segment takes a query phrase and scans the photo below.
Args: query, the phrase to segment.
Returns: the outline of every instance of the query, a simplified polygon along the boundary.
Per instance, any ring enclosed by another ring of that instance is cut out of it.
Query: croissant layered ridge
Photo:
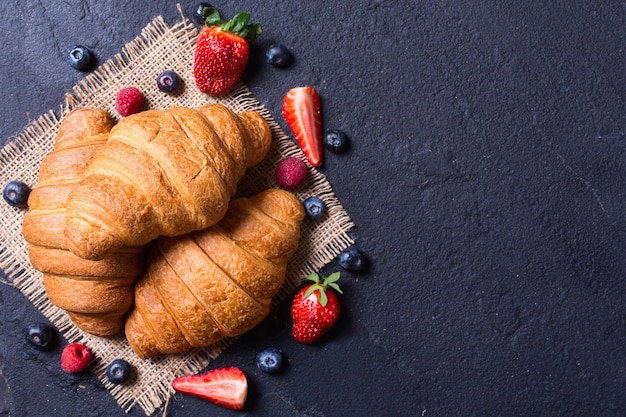
[[[43,159],[40,166],[37,185],[30,194],[28,203],[29,209],[23,220],[22,231],[28,246],[29,259],[34,268],[42,272],[45,292],[50,302],[66,311],[76,326],[89,333],[99,336],[111,336],[122,328],[126,314],[132,305],[134,297],[133,284],[143,271],[145,262],[144,247],[120,248],[110,255],[96,261],[82,259],[70,251],[64,234],[67,212],[66,207],[69,194],[82,179],[92,158],[105,144],[113,125],[112,117],[104,110],[87,108],[76,110],[67,115],[60,125],[52,152]]]
[[[249,198],[240,198],[232,201],[223,219],[214,226],[177,237],[158,237],[151,251],[146,271],[137,283],[135,290],[135,304],[126,322],[125,333],[131,347],[140,358],[150,358],[160,354],[180,353],[195,347],[205,347],[226,338],[240,335],[260,323],[269,313],[272,299],[284,283],[288,262],[296,251],[300,237],[300,225],[304,217],[304,211],[300,202],[294,195],[286,191],[270,189]]]
[[[238,114],[220,104],[210,104],[199,108],[175,107],[165,110],[149,110],[126,117],[111,129],[107,143],[96,153],[80,183],[73,188],[68,197],[65,233],[70,250],[81,258],[94,260],[102,257],[123,246],[141,246],[160,236],[176,236],[204,229],[218,222],[224,215],[238,183],[248,168],[265,159],[271,144],[271,131],[265,119],[254,110]]]

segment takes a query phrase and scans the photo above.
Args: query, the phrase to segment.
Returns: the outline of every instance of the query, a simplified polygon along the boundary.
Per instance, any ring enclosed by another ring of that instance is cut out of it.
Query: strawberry
[[[261,34],[262,30],[259,23],[249,24],[250,16],[247,12],[239,12],[228,22],[222,21],[218,12],[213,8],[209,8],[206,12],[206,25],[200,32],[197,38],[193,68],[196,85],[203,93],[214,95],[221,95],[229,91],[239,80],[247,64],[250,52],[249,42],[253,41]]]
[[[291,88],[284,97],[282,107],[282,114],[293,133],[296,141],[312,166],[317,166],[321,165],[323,157],[322,126],[320,103],[320,99],[316,90],[310,86]]]
[[[172,381],[172,387],[175,391],[197,397],[234,410],[238,410],[242,409],[247,398],[248,386],[247,379],[244,373],[238,367],[225,367],[211,370],[202,374],[183,376],[176,378]]]
[[[340,305],[337,297],[336,292],[342,293],[337,283],[340,277],[340,273],[336,272],[327,277],[321,277],[316,273],[310,274],[306,279],[313,282],[300,290],[293,299],[291,309],[291,315],[293,320],[292,335],[295,340],[302,343],[312,343],[320,339],[322,335],[331,329],[337,321],[340,315]]]

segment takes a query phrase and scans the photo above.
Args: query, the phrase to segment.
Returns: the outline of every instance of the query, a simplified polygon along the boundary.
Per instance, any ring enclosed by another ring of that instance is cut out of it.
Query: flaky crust
[[[257,112],[248,112],[238,115],[221,104],[212,104],[196,109],[176,107],[166,110],[151,110],[132,115],[122,120],[111,130],[108,142],[94,157],[83,180],[71,192],[68,199],[65,233],[71,251],[84,259],[99,259],[118,247],[143,245],[161,235],[175,236],[206,228],[218,222],[223,216],[240,180],[248,167],[260,162],[270,149],[271,132],[265,120]]]
[[[68,312],[70,317],[78,327],[87,332],[100,336],[108,336],[117,333],[123,324],[125,315],[134,302],[133,283],[143,271],[145,257],[143,248],[125,248],[99,261],[84,260],[70,252],[64,234],[66,219],[66,204],[69,193],[83,177],[88,165],[97,151],[104,146],[114,122],[107,112],[99,109],[80,109],[69,114],[60,125],[53,151],[44,158],[41,164],[37,184],[29,196],[29,212],[24,216],[22,232],[29,245],[29,257],[34,268],[42,272],[46,294],[52,303]]]
[[[136,284],[135,305],[126,322],[126,335],[132,349],[142,358],[149,358],[161,353],[167,354],[183,352],[195,347],[207,346],[227,337],[238,336],[261,322],[269,312],[271,300],[285,281],[287,263],[297,249],[300,236],[300,225],[305,215],[300,201],[291,193],[271,188],[248,199],[240,198],[232,201],[224,218],[217,225],[179,237],[159,237],[150,255],[146,272]]]

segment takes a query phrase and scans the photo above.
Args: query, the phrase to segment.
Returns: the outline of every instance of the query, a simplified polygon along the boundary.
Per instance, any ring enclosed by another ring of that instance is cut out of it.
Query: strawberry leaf
[[[205,7],[202,13],[205,18],[205,22],[206,26],[218,26],[223,24],[223,22],[219,13],[215,8],[211,7]]]
[[[337,283],[340,278],[340,272],[335,272],[327,277],[321,276],[317,273],[311,273],[305,279],[312,282],[307,288],[302,297],[307,298],[316,291],[319,291],[319,295],[318,300],[319,304],[325,307],[328,301],[328,297],[325,290],[329,287],[341,294],[344,294]]]
[[[252,42],[258,38],[262,33],[262,28],[260,22],[256,22],[248,26],[249,30],[249,32],[246,38],[249,42]]]
[[[250,15],[245,12],[240,12],[235,15],[231,21],[231,31],[235,33],[241,34],[241,31],[247,28],[250,19]],[[242,37],[246,36],[241,35]]]
[[[326,277],[326,279],[324,281],[325,284],[329,284],[334,283],[338,281],[340,277],[340,272],[336,272]]]
[[[328,301],[328,298],[324,288],[320,288],[319,293],[319,303],[324,307],[325,307]]]
[[[330,283],[327,285],[336,291],[341,294],[343,294],[343,293],[338,284],[334,283]]]
[[[311,281],[315,283],[319,283],[320,281],[320,276],[316,273],[311,273],[306,277],[306,281],[307,280]]]
[[[337,283],[340,278],[340,272],[336,272],[326,277],[325,277],[321,284],[324,287],[329,287],[341,294],[344,294]]]
[[[227,32],[231,32],[239,36],[244,38],[249,42],[255,41],[262,32],[262,29],[260,23],[256,22],[252,24],[249,23],[250,19],[249,13],[243,11],[236,14],[232,19],[225,23],[221,21],[221,30]]]
[[[310,296],[313,292],[319,288],[318,286],[314,285],[310,285],[304,293],[302,297],[304,299]]]

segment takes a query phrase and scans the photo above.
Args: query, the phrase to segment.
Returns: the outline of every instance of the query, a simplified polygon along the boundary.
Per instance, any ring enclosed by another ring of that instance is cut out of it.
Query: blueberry
[[[288,66],[291,62],[291,54],[289,50],[283,45],[279,44],[272,44],[266,51],[266,59],[267,63],[279,68],[283,68]]]
[[[316,197],[308,197],[303,201],[303,205],[306,213],[306,216],[310,219],[315,220],[319,219],[324,215],[325,211],[325,204],[320,198]]]
[[[67,59],[70,66],[77,70],[82,71],[88,71],[91,67],[93,63],[93,56],[89,49],[81,45],[77,45],[70,49]]]
[[[122,384],[126,382],[130,379],[132,372],[132,367],[126,360],[122,359],[115,359],[108,365],[106,369],[106,373],[107,377],[111,383],[116,384]]]
[[[349,140],[346,134],[340,130],[334,129],[326,132],[323,139],[324,146],[331,151],[336,153],[340,153],[345,151],[349,146]]]
[[[354,245],[340,252],[338,261],[340,266],[348,271],[352,272],[357,273],[364,271],[366,266],[366,257]]]
[[[157,78],[157,85],[159,89],[163,92],[168,93],[173,93],[177,91],[180,86],[180,79],[179,75],[175,72],[171,70],[166,70],[160,74]]]
[[[201,2],[195,6],[193,14],[193,19],[199,24],[205,24],[205,20],[208,14],[205,14],[205,10],[206,8],[210,8],[214,7],[210,4],[205,2]]]
[[[31,190],[29,186],[22,182],[13,180],[6,184],[3,193],[3,197],[6,203],[14,207],[26,207],[28,200]]]
[[[45,323],[32,323],[28,326],[27,333],[27,340],[34,348],[44,350],[50,349],[54,344],[56,340],[56,332],[54,328],[49,324]]]
[[[283,365],[284,359],[284,355],[282,350],[275,347],[270,346],[263,349],[258,352],[256,356],[256,362],[257,366],[261,371],[272,374],[277,373],[281,370]]]

